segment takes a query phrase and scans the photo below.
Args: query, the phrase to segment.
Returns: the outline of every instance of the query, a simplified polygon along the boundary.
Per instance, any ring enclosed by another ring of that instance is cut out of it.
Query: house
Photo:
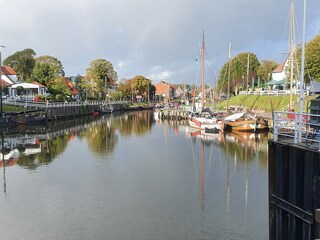
[[[171,97],[173,95],[175,88],[174,86],[170,84],[163,81],[158,82],[160,83],[155,84],[156,92],[155,94],[158,99],[167,98],[168,98],[169,95]]]
[[[283,63],[278,65],[277,68],[275,68],[272,72],[272,80],[276,81],[280,81],[286,79],[286,73],[285,69],[289,66],[288,59]]]
[[[79,91],[77,89],[75,85],[75,84],[74,80],[73,82],[71,78],[65,77],[65,82],[71,96],[74,97],[79,95]]]
[[[10,85],[18,83],[19,81],[17,73],[14,70],[14,69],[9,66],[1,66],[0,72],[1,76],[1,82],[2,86],[10,86]]]
[[[284,63],[278,65],[276,69],[273,70],[272,75],[272,80],[267,83],[267,85],[271,86],[271,88],[276,89],[280,89],[278,88],[285,89],[290,88],[290,80],[287,80],[291,77],[289,77],[290,73],[289,74],[290,68],[290,64],[291,64],[289,56],[288,56],[285,61]],[[299,81],[295,81],[295,76],[299,75],[297,73],[295,65],[294,67],[294,71],[293,88],[299,88]],[[295,60],[293,63],[295,64]]]
[[[36,94],[45,95],[47,95],[47,88],[43,85],[37,82],[29,83],[23,82],[25,83],[20,83],[14,84],[9,87],[9,96],[14,98],[19,95],[18,94],[17,88],[22,86],[23,90],[22,94],[24,99],[27,99],[32,100]]]

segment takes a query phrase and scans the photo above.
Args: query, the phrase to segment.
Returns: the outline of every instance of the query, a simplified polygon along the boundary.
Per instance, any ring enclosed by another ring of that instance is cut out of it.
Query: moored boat
[[[226,117],[224,120],[225,129],[228,131],[252,132],[264,131],[264,130],[268,129],[268,124],[266,120],[261,116],[258,117],[244,112],[240,112],[242,113],[237,113]]]
[[[222,128],[222,121],[215,117],[212,117],[209,113],[203,112],[201,114],[191,113],[191,114],[188,121],[189,121],[190,128],[191,127],[196,128],[202,130],[211,131],[215,130],[216,131],[218,130],[219,132]]]
[[[10,121],[13,123],[20,124],[27,124],[25,125],[32,124],[40,124],[44,123],[47,119],[44,115],[32,114],[21,114],[10,117]]]

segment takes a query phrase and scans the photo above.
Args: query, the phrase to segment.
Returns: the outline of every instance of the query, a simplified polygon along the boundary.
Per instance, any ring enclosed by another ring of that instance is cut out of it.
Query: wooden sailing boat
[[[204,31],[203,29],[202,41],[201,52],[202,72],[202,92],[201,105],[201,109],[200,113],[196,113],[192,112],[189,119],[189,124],[191,127],[203,130],[214,132],[218,132],[220,131],[222,126],[222,122],[218,118],[214,117],[210,109],[206,109],[204,108],[205,104],[205,88],[204,67],[204,53],[205,49],[204,38]]]
[[[224,129],[227,131],[233,131],[250,132],[254,132],[266,130],[268,127],[268,122],[261,116],[256,116],[256,114],[251,114],[247,112],[239,112],[225,117],[224,122]],[[229,45],[229,57],[228,78],[228,96],[227,109],[228,111],[229,101],[229,90],[230,84],[229,86],[230,78],[230,73],[231,51],[231,42]],[[249,69],[249,55],[248,53],[247,74],[247,85],[248,87]]]

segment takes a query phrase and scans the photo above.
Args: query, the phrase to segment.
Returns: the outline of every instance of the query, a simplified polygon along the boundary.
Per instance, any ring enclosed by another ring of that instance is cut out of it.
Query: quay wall
[[[320,178],[320,152],[294,144],[288,144],[277,142],[270,140],[268,144],[269,191],[269,240],[286,239],[295,240],[320,239]]]

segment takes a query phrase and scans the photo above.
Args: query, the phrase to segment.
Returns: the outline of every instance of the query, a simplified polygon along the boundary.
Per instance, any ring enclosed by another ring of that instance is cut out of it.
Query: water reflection
[[[7,166],[12,166],[16,164],[31,170],[43,165],[47,165],[54,161],[57,156],[65,151],[69,143],[77,138],[86,140],[91,151],[97,155],[102,156],[109,156],[114,150],[118,140],[118,134],[126,136],[133,135],[142,135],[147,133],[152,128],[152,112],[145,112],[133,112],[120,115],[106,116],[99,118],[86,117],[72,120],[54,122],[50,123],[46,126],[18,126],[1,132],[4,136],[2,141],[1,156],[4,159],[0,167]]]
[[[267,210],[266,177],[266,141],[268,136],[237,136],[233,134],[204,134],[191,130],[184,121],[155,122],[152,118],[152,112],[133,112],[115,116],[108,116],[100,118],[84,118],[55,123],[49,126],[33,128],[18,128],[13,131],[3,133],[2,147],[3,187],[6,196],[0,195],[1,214],[0,219],[4,224],[4,238],[9,239],[18,239],[23,236],[28,239],[67,239],[129,239],[266,239],[267,225]],[[10,230],[13,223],[17,226],[14,230]]]

